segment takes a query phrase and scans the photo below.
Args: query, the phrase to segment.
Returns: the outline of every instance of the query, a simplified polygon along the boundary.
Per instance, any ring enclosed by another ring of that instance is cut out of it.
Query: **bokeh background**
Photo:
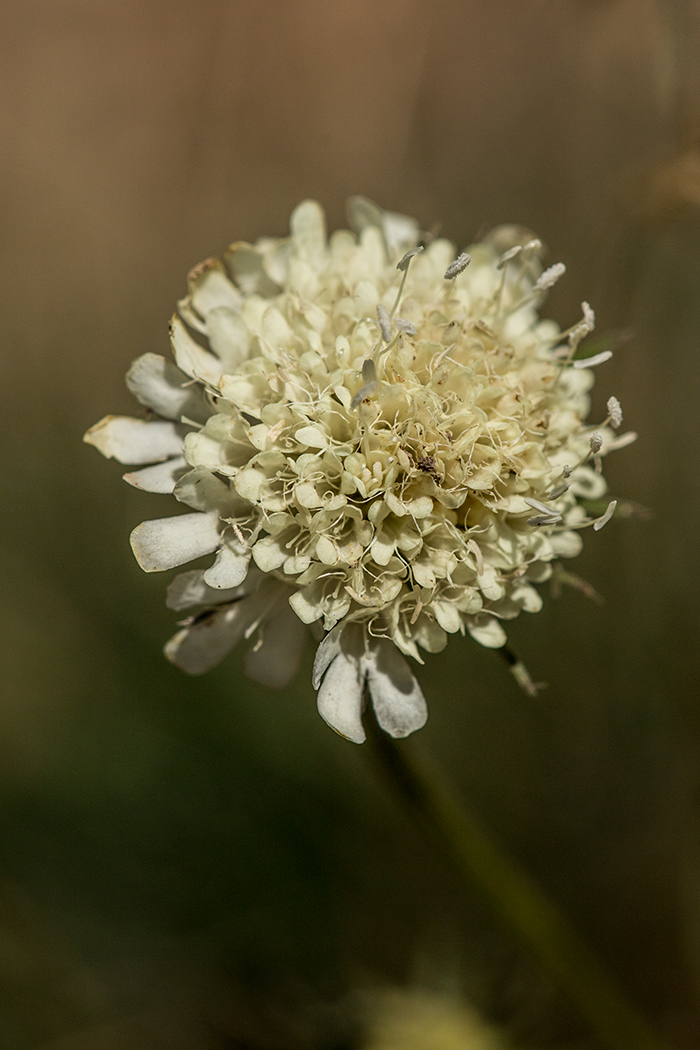
[[[160,576],[143,576],[127,548],[130,528],[173,508],[120,482],[120,469],[80,443],[83,431],[104,414],[133,411],[122,375],[136,355],[167,352],[167,322],[191,266],[235,240],[285,234],[291,208],[309,195],[325,203],[331,228],[344,223],[344,200],[357,192],[439,228],[461,248],[498,222],[517,222],[535,230],[568,272],[547,303],[551,316],[568,325],[585,297],[596,308],[600,333],[632,333],[598,375],[593,418],[615,393],[640,440],[607,463],[612,492],[650,508],[648,520],[616,521],[588,540],[575,569],[606,596],[602,607],[571,591],[511,627],[511,642],[548,690],[535,700],[523,696],[494,654],[458,639],[420,671],[432,717],[415,742],[588,937],[627,993],[678,1047],[700,1047],[700,722],[698,590],[700,343],[700,12],[696,0],[274,0],[266,4],[242,0],[6,0],[0,9],[0,219],[3,463],[1,543],[2,698],[0,711],[0,1046],[9,1050],[409,1047],[477,1047],[466,1010],[475,1009],[517,1046],[594,1047],[579,1019],[476,894],[461,886],[430,843],[403,813],[366,752],[334,736],[316,715],[307,662],[294,687],[278,696],[244,680],[239,653],[201,680],[186,679],[159,651],[174,627]]]

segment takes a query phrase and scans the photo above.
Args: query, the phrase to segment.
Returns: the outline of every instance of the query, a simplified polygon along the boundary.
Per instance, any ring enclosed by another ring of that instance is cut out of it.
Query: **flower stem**
[[[569,924],[565,916],[526,873],[493,841],[475,817],[455,800],[435,776],[416,756],[412,746],[396,741],[380,731],[373,718],[368,720],[369,737],[382,767],[401,797],[437,838],[458,872],[487,896],[494,909],[530,950],[550,977],[575,1005],[594,1033],[609,1050],[669,1050],[618,989],[594,953]]]

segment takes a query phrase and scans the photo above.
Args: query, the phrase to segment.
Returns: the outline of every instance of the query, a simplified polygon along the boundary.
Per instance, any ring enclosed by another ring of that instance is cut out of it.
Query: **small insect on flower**
[[[310,627],[319,640],[313,675],[321,715],[337,732],[358,743],[364,739],[363,706],[371,701],[380,725],[393,736],[404,736],[424,725],[428,709],[409,662],[443,649],[451,635],[468,633],[481,645],[499,649],[506,641],[504,622],[543,605],[537,586],[550,577],[556,560],[578,554],[584,524],[600,529],[614,513],[614,501],[594,525],[580,500],[600,500],[606,492],[600,457],[632,439],[613,435],[622,418],[618,400],[610,397],[606,422],[594,434],[586,423],[594,366],[610,357],[609,351],[573,361],[575,349],[595,324],[592,307],[583,303],[583,320],[564,332],[538,314],[546,292],[566,271],[562,263],[542,269],[542,243],[504,227],[459,255],[446,239],[434,238],[423,248],[417,222],[355,197],[349,207],[351,228],[328,237],[320,205],[306,200],[292,214],[290,237],[232,244],[222,261],[209,260],[194,269],[170,326],[173,361],[147,353],[132,364],[126,383],[145,410],[143,418],[106,416],[84,439],[131,468],[125,478],[133,487],[173,496],[185,512],[143,523],[131,534],[134,556],[147,572],[166,571],[208,555],[212,564],[178,574],[168,588],[167,605],[192,613],[165,647],[166,656],[189,674],[204,674],[244,639],[254,639],[245,656],[246,674],[268,686],[283,687],[296,671]],[[518,678],[530,692],[534,688],[525,670]]]

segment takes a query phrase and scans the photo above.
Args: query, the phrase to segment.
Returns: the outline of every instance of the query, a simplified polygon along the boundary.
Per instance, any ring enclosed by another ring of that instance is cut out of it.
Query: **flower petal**
[[[180,478],[190,469],[184,457],[178,457],[150,466],[135,472],[130,472],[123,475],[123,479],[129,484],[138,489],[145,491],[164,494],[171,494]]]
[[[318,711],[326,723],[340,735],[355,743],[362,743],[365,739],[365,733],[361,720],[363,701],[364,676],[361,672],[361,658],[341,651],[330,664],[321,685],[317,700]]]
[[[499,622],[493,617],[483,615],[472,618],[467,618],[467,628],[471,636],[481,645],[488,648],[501,648],[506,642],[506,634]]]
[[[106,416],[87,431],[83,438],[85,442],[94,446],[107,458],[114,458],[126,465],[138,465],[159,462],[182,453],[185,428],[178,426],[171,422],[155,421],[151,422],[124,416]]]
[[[174,314],[170,323],[170,337],[174,356],[179,368],[190,377],[200,380],[204,383],[217,386],[223,372],[223,366],[219,359],[199,345],[189,333],[180,319]]]
[[[165,645],[164,652],[167,658],[186,673],[196,675],[205,673],[218,664],[235,646],[243,636],[256,611],[247,608],[249,603],[244,600],[225,607],[201,618],[172,637]]]
[[[204,581],[209,587],[218,589],[234,588],[242,584],[247,575],[251,556],[251,552],[240,547],[233,548],[225,545],[217,554],[215,561],[211,567],[204,572]]]
[[[198,422],[205,422],[211,412],[205,403],[200,389],[192,386],[188,376],[164,357],[148,352],[135,360],[127,373],[126,382],[129,389],[140,402],[164,418],[179,421],[183,416]]]
[[[390,640],[381,640],[370,648],[364,659],[369,690],[377,720],[381,728],[395,738],[404,737],[422,727],[427,722],[427,705],[421,689],[406,660]]]
[[[166,602],[168,608],[178,611],[197,605],[211,605],[222,604],[245,594],[249,588],[240,586],[229,589],[219,589],[208,586],[204,579],[204,570],[192,570],[179,574],[168,587]]]
[[[244,665],[246,675],[262,685],[272,688],[283,689],[297,672],[308,632],[286,603],[265,622],[261,630],[262,645],[254,647],[247,652]]]
[[[145,572],[163,571],[178,566],[215,550],[221,545],[221,539],[217,525],[219,519],[216,513],[194,513],[143,522],[132,531],[130,540],[137,562]]]
[[[318,647],[315,655],[312,674],[312,687],[318,691],[323,676],[330,664],[340,652],[341,635],[346,625],[341,623],[325,635]]]

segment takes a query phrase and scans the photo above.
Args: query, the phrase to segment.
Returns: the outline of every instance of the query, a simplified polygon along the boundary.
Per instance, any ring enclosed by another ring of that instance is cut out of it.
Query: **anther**
[[[472,260],[470,254],[463,252],[450,264],[445,272],[444,277],[445,280],[453,280],[466,269]]]
[[[417,246],[406,252],[396,266],[397,269],[403,272],[407,271],[411,258],[419,254],[424,250],[423,246]]]
[[[592,434],[589,440],[590,449],[593,454],[597,454],[601,449],[603,444],[603,440],[600,434],[596,432]]]
[[[384,341],[388,343],[391,339],[391,323],[388,311],[386,309],[381,303],[377,307],[377,315],[379,325]]]
[[[534,291],[542,291],[551,288],[563,275],[566,271],[566,266],[562,263],[556,263],[544,271],[540,276],[534,286]]]
[[[603,528],[612,517],[615,511],[617,504],[617,500],[613,500],[609,504],[604,514],[592,524],[594,531],[598,531]]]
[[[617,429],[620,425],[623,419],[622,409],[619,401],[616,397],[612,396],[608,400],[607,405],[607,409],[611,424],[613,428]]]
[[[579,369],[594,367],[607,361],[612,358],[613,354],[611,350],[606,350],[590,357],[577,360],[573,362],[573,367]]]
[[[551,490],[548,494],[548,499],[553,500],[558,498],[564,494],[569,488],[567,481],[562,481]]]
[[[523,251],[523,247],[520,245],[516,245],[504,252],[496,266],[498,270],[502,269],[508,262],[519,255]]]
[[[584,322],[591,333],[595,329],[595,313],[587,301],[583,301],[581,307],[583,312]]]
[[[413,336],[417,336],[417,330],[411,322],[399,317],[394,317],[394,324],[397,330],[403,333]]]

